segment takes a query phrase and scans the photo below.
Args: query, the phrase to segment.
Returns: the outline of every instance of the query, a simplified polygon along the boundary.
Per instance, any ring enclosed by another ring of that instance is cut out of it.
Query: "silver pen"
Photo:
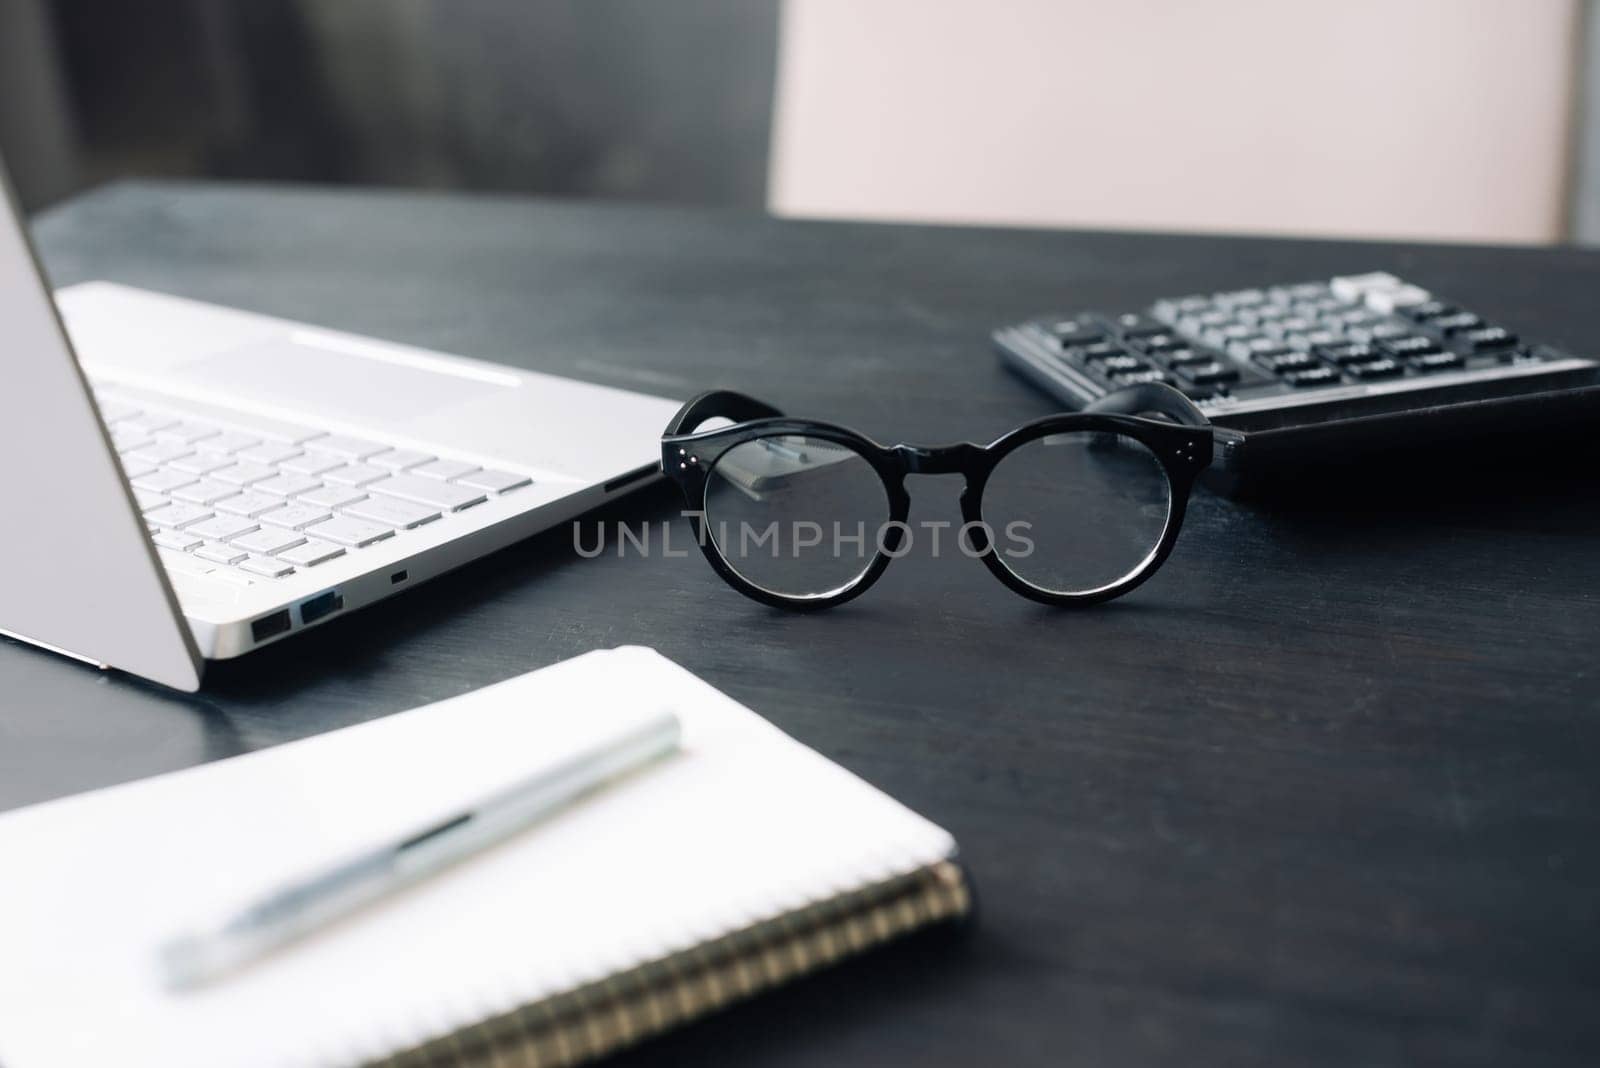
[[[168,987],[179,989],[201,985],[357,909],[412,884],[547,817],[618,778],[679,749],[681,733],[679,718],[669,710],[660,710],[595,743],[553,767],[547,767],[461,811],[297,879],[261,897],[215,926],[182,935],[163,946],[159,958]]]

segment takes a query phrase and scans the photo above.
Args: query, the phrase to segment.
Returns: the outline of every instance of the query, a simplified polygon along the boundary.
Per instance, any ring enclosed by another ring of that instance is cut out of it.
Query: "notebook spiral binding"
[[[383,1068],[564,1068],[590,1061],[922,927],[968,914],[973,900],[965,874],[956,863],[947,861],[753,926],[541,1002],[510,1011],[372,1063]]]

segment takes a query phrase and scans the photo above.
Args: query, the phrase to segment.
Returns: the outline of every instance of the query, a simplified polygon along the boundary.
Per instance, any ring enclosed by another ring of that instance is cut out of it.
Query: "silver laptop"
[[[677,408],[674,402],[100,282],[49,292],[30,247],[13,194],[0,167],[0,633],[184,690],[198,690],[205,660],[235,657],[399,592],[634,489],[657,470],[659,432]]]

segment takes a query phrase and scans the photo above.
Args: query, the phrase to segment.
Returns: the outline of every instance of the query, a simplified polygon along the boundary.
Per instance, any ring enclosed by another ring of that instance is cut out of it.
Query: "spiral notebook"
[[[574,1064],[589,1060],[915,928],[966,913],[970,899],[951,836],[664,658],[641,647],[597,651],[460,697],[310,739],[143,781],[0,815],[0,1061],[10,1068],[135,1064],[163,1065]],[[160,945],[196,916],[483,795],[488,785],[527,774],[529,756],[559,745],[637,702],[667,703],[683,723],[683,750],[515,838],[205,988],[168,992],[155,965]]]

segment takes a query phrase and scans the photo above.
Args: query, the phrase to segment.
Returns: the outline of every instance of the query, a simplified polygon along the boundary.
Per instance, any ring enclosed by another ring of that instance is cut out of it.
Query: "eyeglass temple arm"
[[[737,422],[782,416],[782,411],[735,391],[718,390],[703,393],[686,402],[669,423],[662,436],[672,436],[694,432],[705,422],[714,418],[724,418]]]
[[[1109,394],[1086,406],[1083,410],[1087,412],[1140,416],[1151,412],[1164,416],[1180,424],[1196,427],[1210,427],[1209,419],[1186,397],[1176,389],[1160,383],[1144,383],[1127,387]]]

